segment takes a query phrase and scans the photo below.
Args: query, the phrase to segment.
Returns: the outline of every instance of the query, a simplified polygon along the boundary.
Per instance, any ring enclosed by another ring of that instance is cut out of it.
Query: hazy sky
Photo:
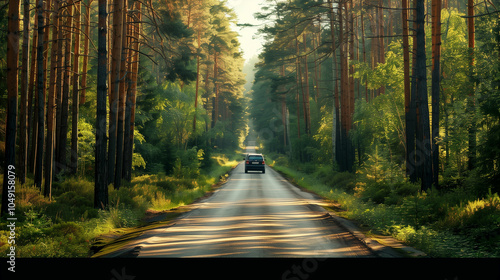
[[[244,53],[243,56],[246,61],[259,54],[261,50],[262,43],[262,39],[258,36],[256,34],[258,27],[234,27],[234,30],[240,34],[239,40],[240,40],[241,47]],[[227,5],[234,9],[238,17],[238,23],[262,24],[257,20],[253,16],[256,12],[260,12],[261,4],[265,3],[265,0],[228,0]]]

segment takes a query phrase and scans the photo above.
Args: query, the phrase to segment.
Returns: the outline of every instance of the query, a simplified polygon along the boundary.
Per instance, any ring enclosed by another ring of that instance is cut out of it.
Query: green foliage
[[[92,125],[87,122],[85,118],[79,118],[78,127],[78,154],[79,168],[81,171],[82,175],[85,175],[85,172],[90,169],[93,169],[95,158],[94,150],[95,148],[95,139],[94,129]],[[68,139],[71,139],[71,131],[68,131]]]
[[[200,167],[204,152],[201,149],[199,150],[195,147],[192,148],[185,151],[179,151],[179,156],[176,160],[174,164],[173,175],[178,178],[197,178],[200,174]]]
[[[16,241],[18,257],[87,257],[93,240],[99,235],[112,233],[121,228],[139,226],[147,210],[163,211],[189,204],[206,193],[213,184],[238,163],[221,155],[212,158],[212,165],[202,173],[198,170],[198,177],[195,181],[192,177],[178,178],[163,174],[135,176],[130,183],[124,182],[120,189],[109,189],[110,207],[106,210],[98,210],[93,208],[94,183],[83,178],[68,178],[62,182],[54,183],[53,200],[49,201],[34,187],[18,184],[16,188],[16,207],[18,220],[16,224],[16,231],[18,235]],[[5,254],[9,248],[8,242],[7,220],[0,220],[0,253]],[[190,161],[192,156],[196,157],[199,162],[206,156],[201,149],[194,148],[187,151],[183,156],[185,160]]]
[[[306,174],[285,166],[286,161],[278,158],[273,160],[274,168],[284,173],[293,181],[301,186],[311,190],[331,201],[338,203],[343,210],[337,214],[357,221],[373,230],[388,234],[405,243],[421,250],[433,257],[498,257],[500,253],[498,243],[500,239],[499,222],[500,215],[499,211],[500,199],[498,195],[489,193],[484,199],[471,200],[472,196],[463,189],[458,189],[448,192],[442,192],[432,189],[428,192],[419,192],[420,184],[413,184],[400,180],[389,180],[383,177],[367,176],[369,169],[365,166],[357,175],[346,173],[331,172],[332,166],[320,166],[314,174]],[[356,185],[354,195],[351,186]]]

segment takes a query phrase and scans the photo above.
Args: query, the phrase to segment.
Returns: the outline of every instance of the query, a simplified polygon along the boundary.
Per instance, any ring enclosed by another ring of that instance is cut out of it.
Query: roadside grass
[[[88,257],[92,254],[90,250],[95,242],[102,242],[98,237],[108,235],[112,236],[122,234],[131,228],[145,225],[142,221],[147,211],[157,212],[174,209],[191,203],[206,194],[214,184],[226,178],[226,174],[238,163],[236,155],[229,158],[222,154],[213,154],[213,163],[208,170],[203,170],[197,179],[178,178],[162,174],[135,176],[131,182],[123,182],[122,187],[116,191],[111,185],[109,191],[109,207],[107,211],[93,209],[94,183],[86,178],[66,178],[61,182],[53,183],[53,198],[51,202],[41,194],[37,188],[32,187],[33,181],[29,179],[23,187],[16,181],[16,215],[18,219],[16,223],[16,256],[25,258],[40,257],[58,258],[63,257]],[[5,255],[9,250],[7,226],[7,221],[3,218],[0,222],[0,254]]]
[[[342,217],[356,221],[364,228],[369,228],[371,232],[392,236],[403,243],[423,251],[431,257],[500,257],[500,199],[498,194],[489,192],[484,198],[474,198],[463,187],[452,191],[440,192],[433,189],[427,192],[418,192],[419,186],[402,181],[395,180],[389,181],[372,181],[368,180],[360,174],[341,173],[333,171],[332,166],[318,166],[314,168],[306,168],[300,171],[301,167],[290,166],[287,160],[273,155],[267,155],[268,162],[273,168],[283,174],[295,184],[318,194],[334,204],[332,210]]]

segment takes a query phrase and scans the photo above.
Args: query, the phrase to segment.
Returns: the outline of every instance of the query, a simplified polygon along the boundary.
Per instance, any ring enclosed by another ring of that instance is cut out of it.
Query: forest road
[[[374,254],[348,231],[337,225],[320,205],[321,201],[310,193],[304,192],[291,184],[275,171],[268,167],[265,174],[250,171],[246,174],[244,170],[244,164],[240,163],[232,172],[225,184],[210,197],[200,203],[199,207],[183,215],[173,225],[148,231],[139,237],[127,247],[134,248],[135,257],[337,257],[374,257]],[[249,146],[246,152],[254,152],[253,147]]]

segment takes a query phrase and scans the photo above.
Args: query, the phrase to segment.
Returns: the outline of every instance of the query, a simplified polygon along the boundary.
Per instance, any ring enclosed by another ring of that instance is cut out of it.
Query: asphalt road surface
[[[310,194],[302,191],[289,183],[275,171],[266,166],[266,174],[250,171],[245,175],[243,161],[233,171],[224,185],[209,198],[201,202],[199,207],[179,218],[174,225],[149,231],[139,237],[131,246],[134,250],[134,255],[138,257],[334,257],[369,257],[373,254],[358,240],[347,231],[337,225],[324,209],[317,205],[320,201]],[[255,151],[249,146],[247,152]]]

